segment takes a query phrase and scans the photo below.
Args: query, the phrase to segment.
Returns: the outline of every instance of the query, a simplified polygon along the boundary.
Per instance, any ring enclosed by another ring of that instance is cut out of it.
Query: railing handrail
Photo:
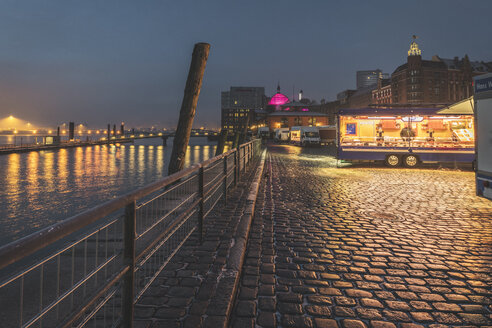
[[[250,141],[241,145],[237,148],[185,169],[175,173],[160,180],[130,192],[115,199],[106,202],[84,211],[78,214],[33,233],[22,238],[0,247],[0,270],[32,254],[48,245],[53,243],[71,234],[124,207],[134,201],[150,194],[169,185],[186,176],[223,158],[235,152],[241,148],[255,141]]]

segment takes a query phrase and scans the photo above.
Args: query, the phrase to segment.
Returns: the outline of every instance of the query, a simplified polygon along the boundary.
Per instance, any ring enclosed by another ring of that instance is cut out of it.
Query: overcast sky
[[[355,86],[355,71],[380,68],[388,74],[405,61],[412,35],[417,35],[423,58],[430,60],[434,53],[447,59],[468,54],[471,60],[492,61],[492,0],[360,1],[270,1],[228,1],[102,0],[98,1],[84,0],[0,0],[0,119],[11,114],[35,122],[54,125],[70,120],[95,126],[125,121],[127,127],[153,125],[176,126],[194,43],[207,41],[211,46],[194,125],[220,126],[220,91],[226,91],[231,86],[264,86],[268,95],[274,95],[278,80],[283,90],[290,98],[293,88],[303,90],[306,98],[334,100],[338,92]]]

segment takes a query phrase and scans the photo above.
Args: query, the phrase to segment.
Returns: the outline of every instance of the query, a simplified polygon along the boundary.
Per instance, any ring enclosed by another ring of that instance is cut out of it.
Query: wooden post
[[[227,129],[222,129],[220,133],[220,134],[216,151],[215,156],[217,156],[223,153],[226,141],[227,141],[228,131]]]
[[[187,148],[189,141],[191,131],[201,87],[205,68],[209,53],[210,48],[210,44],[206,43],[197,43],[194,47],[191,63],[185,89],[177,128],[174,139],[172,152],[168,172],[169,175],[179,171],[183,168]]]
[[[251,109],[243,120],[242,131],[240,132],[239,143],[239,144],[243,144],[245,140],[247,133],[248,128],[250,121],[251,113]]]
[[[136,202],[134,201],[127,205],[125,209],[123,239],[123,263],[130,268],[123,279],[122,294],[122,309],[123,327],[129,328],[133,327],[134,311],[134,289],[135,251],[136,214]]]
[[[107,131],[107,141],[108,145],[110,142],[110,134],[111,136],[110,129],[111,129],[110,124],[108,124]]]
[[[236,148],[237,149],[239,145],[240,133],[240,129],[239,126],[235,132],[235,135],[234,136],[232,148]]]

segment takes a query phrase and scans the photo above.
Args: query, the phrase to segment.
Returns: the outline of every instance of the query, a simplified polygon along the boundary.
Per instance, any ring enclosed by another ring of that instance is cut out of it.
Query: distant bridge
[[[164,147],[167,143],[167,138],[175,136],[175,131],[166,133],[160,132],[140,132],[132,134],[116,135],[117,136],[104,137],[91,140],[89,136],[85,136],[87,140],[85,141],[79,140],[65,141],[61,141],[57,143],[46,143],[46,138],[51,136],[41,137],[44,141],[40,143],[13,145],[0,145],[0,154],[18,153],[23,152],[45,150],[51,149],[68,148],[89,146],[98,145],[124,143],[131,143],[135,141],[133,140],[156,138],[162,138]],[[217,140],[219,135],[218,132],[210,130],[203,130],[192,130],[190,137],[206,137],[210,140]]]

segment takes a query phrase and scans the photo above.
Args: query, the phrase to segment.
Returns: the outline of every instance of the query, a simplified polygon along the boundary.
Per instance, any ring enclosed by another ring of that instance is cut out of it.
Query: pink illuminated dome
[[[283,105],[289,102],[289,101],[288,97],[280,93],[276,93],[271,99],[268,104],[268,105],[272,105],[276,106]]]
[[[283,105],[289,102],[289,101],[288,97],[281,93],[280,92],[280,86],[278,83],[277,88],[277,92],[270,100],[268,104],[269,105],[273,105],[277,107],[277,110],[281,108],[279,106]]]

